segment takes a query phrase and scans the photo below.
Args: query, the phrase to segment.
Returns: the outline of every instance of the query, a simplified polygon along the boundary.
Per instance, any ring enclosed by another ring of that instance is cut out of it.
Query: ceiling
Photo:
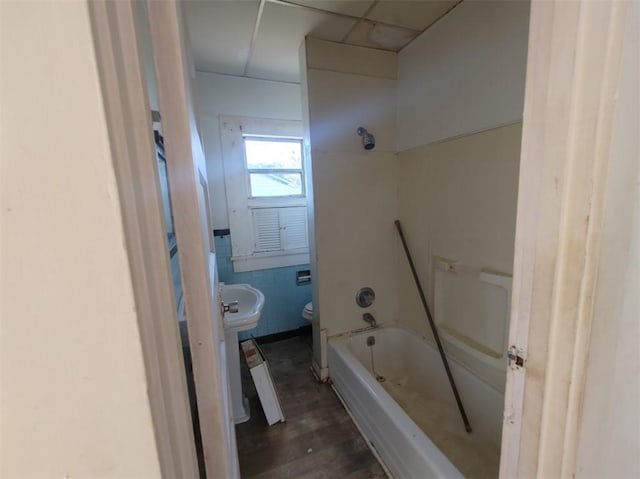
[[[184,2],[187,26],[194,55],[196,70],[221,74],[297,83],[299,79],[298,50],[305,36],[310,35],[325,40],[392,51],[398,51],[458,4],[462,0],[188,0]]]

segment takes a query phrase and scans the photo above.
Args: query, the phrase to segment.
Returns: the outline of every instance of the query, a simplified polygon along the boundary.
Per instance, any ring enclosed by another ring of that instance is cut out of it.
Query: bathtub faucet
[[[377,327],[376,321],[372,314],[368,313],[364,313],[363,316],[363,320],[370,324],[371,327],[373,328]]]

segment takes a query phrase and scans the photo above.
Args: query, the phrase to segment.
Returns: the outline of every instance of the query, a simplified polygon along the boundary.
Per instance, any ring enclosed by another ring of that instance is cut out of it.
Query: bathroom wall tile
[[[258,337],[285,331],[294,330],[308,323],[300,316],[305,304],[311,301],[311,285],[296,286],[296,270],[309,269],[309,265],[301,265],[263,270],[235,273],[231,259],[231,240],[230,236],[214,238],[217,255],[217,264],[220,281],[231,284],[236,283],[247,283],[261,290],[265,296],[265,306],[258,326],[251,330],[239,333],[240,340],[252,337]]]

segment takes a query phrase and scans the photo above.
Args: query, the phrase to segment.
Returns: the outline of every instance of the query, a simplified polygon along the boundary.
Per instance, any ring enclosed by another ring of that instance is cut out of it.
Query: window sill
[[[309,264],[310,258],[308,252],[293,253],[286,253],[279,252],[275,253],[265,253],[249,256],[231,257],[233,265],[234,272],[243,272],[284,267]]]

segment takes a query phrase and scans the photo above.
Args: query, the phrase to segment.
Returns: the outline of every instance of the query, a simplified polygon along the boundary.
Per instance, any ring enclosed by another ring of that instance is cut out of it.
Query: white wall
[[[302,120],[300,84],[285,83],[198,72],[196,78],[198,110],[204,145],[209,179],[210,197],[214,229],[229,228],[222,156],[222,147],[219,123],[219,116],[224,115],[287,120]]]
[[[160,473],[127,254],[96,64],[87,2],[2,2],[0,20],[3,71],[1,97],[2,221],[1,342],[2,368],[1,411],[2,457],[0,475],[4,477],[160,477]]]
[[[147,82],[147,88],[149,100],[149,105],[152,110],[159,111],[158,93],[153,55],[153,49],[146,5],[146,2],[135,2],[134,7],[138,16],[138,20],[137,25],[139,42],[141,46],[143,55],[143,65]],[[160,128],[159,122],[155,127]]]
[[[638,297],[640,285],[640,142],[637,137],[640,126],[640,57],[637,52],[640,41],[640,5],[636,1],[632,6],[623,62],[622,79],[612,141],[612,152],[605,205],[600,264],[594,304],[594,312],[584,400],[583,419],[580,429],[576,477],[584,478],[595,477],[623,478],[640,477],[640,374],[639,331],[640,303]]]
[[[493,1],[465,0],[448,14],[398,54],[398,151],[404,150],[449,138],[493,128],[517,121],[522,118],[528,33],[529,1]]]
[[[332,335],[368,326],[362,319],[363,311],[355,303],[355,293],[364,286],[373,287],[377,294],[376,303],[370,310],[379,322],[391,322],[397,319],[396,240],[393,222],[397,213],[397,172],[395,160],[395,134],[396,54],[307,38],[306,47],[310,134],[312,155],[317,273],[316,277],[320,315],[320,326]],[[366,128],[376,136],[376,149],[366,152],[356,131],[360,125]]]

